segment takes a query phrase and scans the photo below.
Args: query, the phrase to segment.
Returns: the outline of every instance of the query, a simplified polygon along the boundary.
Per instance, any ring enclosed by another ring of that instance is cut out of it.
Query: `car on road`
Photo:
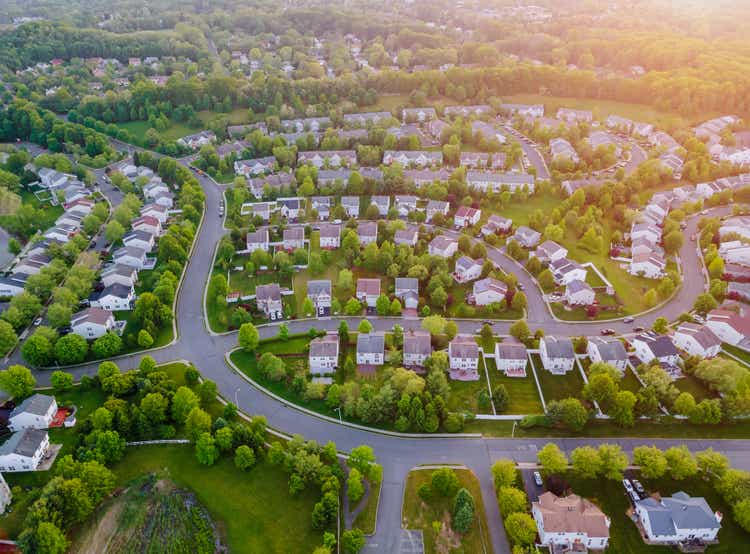
[[[702,210],[700,213],[700,215],[708,215],[709,211],[709,210],[705,209],[707,210]]]
[[[35,319],[33,325],[35,326],[40,326],[43,320],[40,316],[39,318]]]
[[[644,327],[640,326],[635,326],[637,327],[633,327],[633,332],[639,333],[644,331]]]
[[[625,489],[628,493],[632,492],[634,490],[630,480],[626,479],[623,479],[622,482]]]
[[[521,291],[525,290],[524,289],[524,285],[522,283],[518,283],[517,286],[517,288]]]
[[[631,323],[635,321],[635,318],[629,316],[622,319],[623,323],[627,323],[625,324]]]
[[[600,331],[600,334],[604,336],[614,335],[615,334],[615,330],[610,328],[605,328]]]
[[[634,479],[633,481],[632,479],[632,484],[635,489],[639,494],[643,495],[645,492],[645,490],[643,486],[640,482],[640,481]]]
[[[539,471],[534,471],[533,476],[535,484],[540,487],[543,486],[543,481],[541,475]]]

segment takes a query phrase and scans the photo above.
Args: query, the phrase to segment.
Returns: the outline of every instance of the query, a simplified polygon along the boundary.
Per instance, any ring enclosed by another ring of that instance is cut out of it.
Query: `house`
[[[395,245],[405,245],[413,247],[417,245],[418,239],[418,230],[415,226],[410,226],[405,229],[396,231],[394,238]]]
[[[730,282],[727,287],[726,296],[729,299],[740,300],[746,303],[750,302],[750,283],[746,282]]]
[[[142,230],[134,230],[125,234],[122,239],[125,246],[131,246],[139,248],[145,251],[146,253],[150,253],[153,249],[155,245],[154,235]]]
[[[507,377],[526,377],[527,355],[527,350],[524,344],[511,339],[507,339],[502,342],[496,342],[495,347],[495,362],[498,370],[504,372]]]
[[[385,111],[378,112],[369,112],[349,114],[344,114],[343,119],[344,123],[350,126],[356,126],[365,127],[369,125],[376,125],[382,122],[386,122],[393,118],[392,113]]]
[[[146,261],[146,251],[140,248],[133,246],[125,246],[116,250],[113,254],[113,260],[115,264],[120,264],[127,265],[136,269],[139,270],[143,269]]]
[[[462,228],[472,226],[477,224],[481,217],[481,210],[465,206],[460,206],[457,210],[454,216],[454,226],[457,228]]]
[[[8,506],[11,502],[12,498],[12,494],[10,488],[0,472],[0,514],[4,513]]]
[[[135,292],[133,287],[118,283],[114,283],[91,296],[90,303],[91,306],[111,311],[118,311],[131,310],[135,297]]]
[[[508,172],[494,172],[490,171],[474,170],[466,173],[466,182],[469,187],[484,192],[499,192],[506,189],[512,193],[523,191],[533,193],[535,186],[535,180],[534,176],[526,173]]]
[[[488,277],[475,282],[472,289],[471,299],[475,305],[482,306],[498,303],[506,299],[507,289],[507,285],[503,282],[493,278]]]
[[[481,117],[485,115],[491,115],[493,109],[488,105],[471,105],[469,106],[446,106],[443,112],[446,117],[454,117],[459,116],[466,118],[473,116]]]
[[[442,135],[444,131],[450,128],[449,124],[439,119],[435,119],[430,121],[427,125],[427,131],[436,141],[441,139]]]
[[[500,233],[501,234],[506,234],[510,232],[512,227],[512,220],[495,214],[491,214],[486,224],[482,226],[481,231],[482,235],[486,237],[487,236]]]
[[[448,215],[450,206],[448,202],[444,201],[434,200],[430,200],[426,207],[426,220],[431,221],[435,215],[440,214],[444,216]]]
[[[458,370],[464,372],[468,372],[468,379],[478,379],[479,348],[476,342],[472,336],[467,336],[459,335],[450,342],[448,351],[449,357],[449,365],[451,370]]]
[[[372,221],[364,221],[357,224],[357,233],[360,242],[360,246],[363,247],[371,243],[377,242],[378,226],[376,222]]]
[[[102,336],[108,332],[116,329],[116,322],[113,314],[108,310],[95,307],[90,307],[73,315],[71,319],[71,326],[72,332],[88,340],[93,340]]]
[[[148,215],[139,217],[132,221],[131,228],[134,230],[146,231],[153,235],[158,236],[162,233],[162,226],[160,220],[154,217]]]
[[[356,357],[357,365],[384,365],[384,360],[385,341],[383,334],[375,333],[359,333],[357,336],[357,346]]]
[[[383,156],[383,165],[390,165],[397,163],[404,167],[417,167],[422,168],[435,165],[438,166],[443,164],[443,156],[441,151],[410,151],[404,150],[400,151],[386,150]]]
[[[561,188],[569,196],[573,195],[575,191],[580,189],[595,188],[599,188],[607,182],[605,180],[594,178],[583,178],[585,179],[564,180],[561,184]]]
[[[552,374],[561,375],[573,370],[575,359],[575,355],[572,341],[567,337],[544,336],[540,341],[539,352],[543,367]]]
[[[53,260],[47,254],[32,254],[20,260],[13,268],[13,273],[20,273],[28,275],[36,275]]]
[[[712,511],[705,499],[701,497],[690,497],[687,493],[680,491],[669,497],[648,497],[635,502],[635,514],[642,529],[645,540],[650,544],[678,545],[680,544],[693,545],[715,541],[721,527],[722,513]]]
[[[566,284],[564,299],[567,304],[571,306],[589,306],[594,304],[596,295],[592,287],[586,282],[581,280],[573,279]]]
[[[639,275],[651,279],[657,279],[662,277],[665,272],[666,263],[661,255],[655,252],[650,253],[638,254],[633,256],[628,271],[633,275]]]
[[[357,280],[356,297],[360,302],[365,303],[368,308],[374,309],[381,290],[381,283],[379,278],[361,278]]]
[[[309,371],[313,374],[322,374],[326,375],[333,374],[338,366],[339,354],[339,345],[340,341],[337,333],[328,333],[322,337],[318,337],[310,341],[309,350]]]
[[[0,472],[13,472],[36,471],[50,446],[47,430],[33,429],[25,429],[17,433],[12,434],[0,447]]]
[[[26,280],[29,274],[15,273],[9,277],[0,277],[0,297],[12,297],[21,294],[25,289]]]
[[[643,237],[647,238],[651,243],[658,243],[661,238],[661,230],[657,225],[642,223],[635,223],[631,229],[630,238],[633,240]]]
[[[544,105],[540,104],[533,105],[519,104],[505,103],[500,106],[501,110],[512,115],[517,115],[525,117],[534,117],[536,118],[544,116]]]
[[[235,174],[247,177],[262,175],[265,173],[269,173],[274,171],[277,161],[275,156],[267,156],[265,157],[235,161],[233,165]]]
[[[463,167],[472,168],[486,168],[501,169],[505,167],[507,157],[505,153],[497,153],[495,154],[479,152],[461,152],[459,160],[459,165]]]
[[[592,337],[588,339],[587,348],[587,354],[591,362],[602,362],[611,365],[623,373],[627,367],[628,361],[628,357],[623,343],[619,339],[604,337]]]
[[[295,251],[293,250],[304,248],[305,232],[304,227],[291,227],[283,230],[282,239],[284,249],[288,251]]]
[[[531,249],[539,243],[541,239],[541,234],[538,232],[526,226],[519,226],[516,230],[511,240],[514,240],[520,244],[523,248]]]
[[[359,217],[360,207],[360,198],[357,196],[343,196],[341,199],[341,204],[344,208],[348,217],[353,218]]]
[[[725,265],[722,279],[732,281],[750,282],[750,267],[730,263]],[[734,283],[730,283],[731,286]]]
[[[246,249],[250,254],[256,250],[262,250],[266,251],[270,248],[269,237],[269,233],[267,228],[263,228],[256,231],[247,233],[246,240]]]
[[[377,206],[379,215],[383,217],[387,216],[390,209],[390,196],[376,195],[371,197],[371,204]]]
[[[330,215],[330,211],[332,203],[332,198],[329,196],[313,196],[310,200],[311,209],[317,212],[319,221],[323,221],[329,219]]]
[[[331,125],[331,118],[323,116],[324,117],[313,117],[283,120],[281,122],[281,127],[286,131],[291,131],[299,133],[306,132],[318,132]]]
[[[406,108],[402,110],[402,120],[405,122],[417,122],[422,123],[437,119],[437,114],[435,108],[429,107],[420,107],[418,108]]]
[[[404,367],[423,367],[425,362],[432,352],[431,338],[429,333],[421,330],[411,330],[403,335],[403,361]]]
[[[549,268],[553,275],[556,284],[561,285],[567,285],[572,281],[576,280],[581,281],[585,281],[587,273],[586,269],[576,262],[567,258],[559,258],[549,263]]]
[[[153,200],[156,196],[162,193],[171,193],[169,188],[159,177],[154,177],[150,182],[143,186],[142,191],[145,198],[149,200]]]
[[[278,198],[276,201],[277,206],[282,216],[289,220],[296,220],[300,215],[303,210],[303,199],[298,197],[286,197],[284,198]]]
[[[331,280],[311,280],[307,282],[307,297],[311,299],[315,310],[315,314],[320,317],[331,315],[332,291]]]
[[[310,164],[318,168],[327,167],[335,168],[340,167],[347,167],[357,164],[356,152],[353,150],[342,150],[336,151],[332,150],[330,151],[307,151],[299,152],[297,161],[298,165]]]
[[[272,192],[281,193],[282,190],[291,188],[294,182],[294,175],[289,172],[280,172],[275,174],[267,175],[257,178],[247,179],[247,184],[251,194],[257,199],[261,199],[271,194]]]
[[[283,318],[283,307],[280,286],[275,283],[270,284],[258,285],[255,292],[255,297],[257,307],[269,320],[278,320]]]
[[[163,206],[151,203],[146,205],[141,208],[140,213],[141,216],[150,216],[157,219],[162,225],[167,222],[168,216],[168,209]]]
[[[746,266],[750,266],[750,245],[737,240],[732,241],[724,242],[719,245],[719,256],[727,263],[731,263]]]
[[[539,537],[539,545],[548,547],[550,552],[585,552],[589,549],[596,550],[604,550],[608,547],[610,520],[595,504],[575,494],[561,497],[547,490],[539,496],[538,500],[532,503],[532,514],[536,523]]]
[[[478,279],[481,276],[484,260],[482,259],[475,260],[467,256],[463,255],[456,260],[455,268],[453,274],[454,280],[459,283],[464,283]]]
[[[47,230],[44,234],[44,238],[63,243],[67,243],[70,239],[78,231],[75,227],[65,224],[61,224]]]
[[[718,337],[724,342],[734,346],[740,345],[745,346],[750,345],[750,319],[742,308],[737,312],[724,308],[718,308],[708,313],[706,319],[706,326]]]
[[[724,220],[719,230],[719,235],[723,241],[728,235],[735,235],[750,240],[750,217],[746,216],[736,216]]]
[[[567,160],[575,164],[579,163],[580,159],[577,153],[571,144],[567,140],[560,138],[554,138],[550,140],[549,145],[552,162],[562,159]]]
[[[409,214],[417,210],[417,197],[413,195],[396,195],[394,198],[394,204],[397,210],[400,217],[408,217]]]
[[[539,259],[543,263],[549,263],[566,257],[568,253],[568,250],[555,242],[550,240],[546,240],[537,247],[533,254],[533,256]]]
[[[447,237],[443,235],[438,235],[428,244],[428,253],[432,256],[437,256],[445,258],[450,258],[457,252],[458,244],[456,240]]]
[[[661,131],[656,131],[648,137],[649,143],[654,147],[667,152],[673,152],[680,148],[680,144],[675,139],[665,132]]]
[[[679,156],[674,153],[669,152],[660,155],[658,159],[662,168],[671,173],[672,177],[676,179],[681,179],[684,164],[684,160]],[[692,190],[695,192],[694,186]]]
[[[585,139],[594,151],[595,151],[601,147],[610,150],[619,158],[622,153],[622,149],[615,138],[607,132],[603,131],[594,131]]]
[[[137,281],[138,273],[136,269],[130,266],[122,264],[111,264],[101,272],[101,280],[105,287],[115,284],[121,284],[129,287],[133,287]]]
[[[56,219],[56,225],[60,225],[64,224],[75,228],[80,229],[82,222],[83,216],[75,213],[69,212],[65,212]]]
[[[399,299],[405,309],[416,310],[419,302],[419,281],[415,278],[406,278],[400,277],[395,279],[395,297]]]
[[[556,114],[556,119],[569,122],[569,123],[578,122],[582,122],[591,123],[593,120],[593,113],[588,110],[579,110],[561,107],[558,110]]]
[[[53,421],[58,408],[55,397],[41,394],[34,394],[24,400],[11,411],[8,420],[8,427],[12,432],[16,432],[26,429],[47,429]]]
[[[36,171],[40,181],[40,186],[51,190],[59,188],[66,184],[70,180],[76,180],[75,176],[73,175],[62,173],[53,169],[42,167]]]
[[[320,247],[326,249],[335,249],[340,247],[341,225],[335,224],[321,223],[319,227]]]
[[[680,358],[679,352],[672,341],[669,336],[658,334],[652,331],[648,331],[635,336],[631,342],[635,351],[635,356],[644,363],[649,363],[656,358],[660,363],[671,366],[676,366]]]
[[[683,323],[676,330],[672,338],[675,346],[693,356],[697,356],[703,358],[712,358],[718,355],[721,350],[722,341],[708,326],[689,323]]]
[[[416,187],[420,187],[429,185],[435,182],[444,182],[448,180],[450,176],[450,172],[444,168],[438,169],[405,169],[403,172],[404,178],[413,182]]]
[[[79,199],[65,205],[66,212],[84,217],[90,214],[95,206],[95,202],[91,200],[87,199]]]
[[[195,134],[188,135],[177,140],[177,143],[188,148],[195,150],[212,143],[216,141],[216,136],[214,132],[205,130]]]
[[[492,125],[480,120],[473,120],[471,124],[472,135],[475,140],[480,141],[483,139],[487,141],[496,141],[501,144],[504,144],[507,140],[505,136],[501,133]]]

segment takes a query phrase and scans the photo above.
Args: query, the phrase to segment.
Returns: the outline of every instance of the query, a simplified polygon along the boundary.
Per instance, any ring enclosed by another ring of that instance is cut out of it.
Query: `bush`
[[[474,523],[475,515],[475,503],[473,498],[467,489],[463,488],[457,492],[454,502],[452,525],[453,529],[461,533],[465,533],[469,531]]]
[[[456,494],[460,485],[458,478],[454,470],[451,468],[446,467],[434,471],[431,477],[431,484],[433,489],[439,494],[446,497],[450,497]]]
[[[449,413],[444,422],[445,430],[449,433],[459,433],[463,431],[464,427],[464,419],[462,415],[457,413]]]
[[[432,488],[429,483],[422,483],[418,488],[417,493],[420,499],[427,503],[431,500],[433,496],[433,492]]]

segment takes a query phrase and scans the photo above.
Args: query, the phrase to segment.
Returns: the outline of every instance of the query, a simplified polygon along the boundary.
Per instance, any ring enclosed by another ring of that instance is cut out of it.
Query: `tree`
[[[92,351],[97,358],[109,358],[119,353],[122,348],[122,338],[117,334],[112,332],[108,332],[96,339],[92,345]]]
[[[363,319],[359,324],[358,328],[358,332],[361,334],[365,334],[370,333],[373,331],[373,327],[371,323],[366,319]]]
[[[201,433],[196,442],[196,459],[203,465],[209,466],[213,465],[219,456],[219,452],[215,445],[215,440],[208,431]]]
[[[635,394],[628,390],[624,390],[618,392],[615,396],[610,411],[610,415],[615,423],[624,427],[631,427],[634,423],[634,408],[637,402],[637,398]]]
[[[341,547],[344,553],[345,554],[358,554],[365,545],[365,540],[363,532],[357,528],[344,531],[341,536]]]
[[[72,388],[74,380],[72,374],[59,370],[55,371],[51,374],[50,381],[54,391],[58,394],[69,390]]]
[[[106,240],[110,243],[114,243],[122,239],[125,233],[125,229],[122,224],[118,221],[114,219],[108,223],[105,229],[105,236]]]
[[[47,312],[47,318],[51,326],[58,329],[70,325],[72,315],[72,311],[71,307],[60,303],[54,303],[49,308]]]
[[[509,330],[509,334],[521,342],[525,342],[531,335],[530,330],[525,320],[518,320],[512,324]]]
[[[47,337],[37,332],[25,341],[21,349],[22,355],[25,361],[35,367],[41,367],[49,365],[52,361],[53,357],[53,345]]]
[[[664,250],[669,254],[674,254],[682,248],[684,241],[683,233],[679,230],[674,230],[664,236],[663,241],[664,246]]]
[[[372,447],[365,445],[361,445],[352,449],[347,463],[350,468],[358,469],[359,473],[367,478],[371,477],[372,467],[375,463],[376,458]]]
[[[242,471],[246,471],[255,465],[256,459],[253,449],[246,445],[240,445],[235,452],[234,462],[236,467]]]
[[[456,494],[460,486],[459,480],[454,470],[448,467],[444,467],[433,471],[431,478],[431,486],[433,490],[445,497],[450,497]]]
[[[709,312],[717,307],[718,304],[715,298],[709,293],[703,293],[697,296],[694,303],[693,308],[699,315],[705,316]]]
[[[598,448],[598,454],[600,462],[600,474],[605,478],[613,480],[621,480],[624,472],[628,465],[628,458],[619,445],[615,444],[601,444]]]
[[[144,349],[150,348],[153,344],[154,340],[149,332],[145,329],[141,329],[138,333],[137,338],[137,342],[140,347]]]
[[[200,437],[202,433],[209,433],[211,429],[211,416],[199,407],[194,407],[187,416],[185,420],[185,428],[186,434],[192,441],[196,441]]]
[[[688,392],[682,392],[675,400],[672,409],[678,414],[686,416],[690,415],[693,411],[695,409],[696,403],[693,395]]]
[[[446,324],[446,319],[439,315],[431,315],[426,317],[422,321],[422,328],[427,331],[433,336],[439,335],[443,334]]]
[[[668,466],[664,453],[658,448],[654,446],[639,446],[634,448],[633,453],[633,463],[640,466],[643,477],[650,479],[657,479],[662,477],[666,473]]]
[[[152,424],[157,425],[165,421],[168,404],[168,400],[160,393],[155,392],[147,394],[141,401],[140,406],[141,411]]]
[[[0,320],[0,356],[5,354],[17,343],[17,337],[12,325],[3,320]]]
[[[537,277],[540,287],[546,292],[550,291],[554,289],[555,285],[554,277],[552,273],[549,269],[545,269],[541,271]]]
[[[584,398],[591,401],[595,401],[599,403],[609,403],[613,398],[617,391],[617,385],[609,373],[598,373],[590,376],[588,383],[584,386],[582,394]]]
[[[239,328],[238,343],[246,352],[254,352],[259,343],[259,334],[255,326],[251,323],[245,323]]]
[[[512,460],[506,459],[500,459],[493,464],[491,470],[492,472],[495,489],[498,490],[503,487],[513,487],[516,483],[517,480],[516,465]]]
[[[351,506],[355,506],[362,498],[364,494],[364,486],[362,482],[362,475],[356,468],[351,468],[347,481],[347,495]]]
[[[505,518],[505,529],[511,543],[524,546],[532,545],[537,535],[537,528],[535,520],[528,513],[522,512],[516,512]]]
[[[496,412],[503,412],[507,410],[510,398],[510,397],[504,384],[500,384],[493,390],[492,397],[493,402]]]
[[[667,332],[669,323],[665,317],[658,317],[654,322],[653,326],[653,330],[658,333],[662,334]]]
[[[23,550],[30,552],[34,551],[46,554],[62,554],[67,551],[69,543],[64,532],[56,525],[52,522],[46,521],[41,521],[36,529],[34,542],[36,543],[36,548]]]
[[[55,356],[59,363],[64,365],[69,364],[76,364],[84,361],[88,352],[88,344],[84,338],[76,334],[71,333],[59,339],[55,344],[54,348]]]
[[[188,387],[182,386],[177,389],[172,399],[172,418],[179,424],[184,423],[190,412],[199,406],[199,400],[196,394]]]
[[[568,461],[565,455],[555,443],[547,443],[537,454],[538,462],[542,467],[542,471],[545,475],[558,474],[562,473],[567,470],[568,465]]]
[[[685,445],[668,448],[664,453],[670,473],[673,479],[678,480],[682,480],[694,476],[698,471],[698,465],[695,459]]]
[[[474,523],[475,515],[475,502],[469,491],[462,487],[457,493],[454,502],[452,525],[453,529],[461,533],[465,533],[469,531]]]
[[[513,513],[521,512],[525,512],[527,508],[527,497],[525,493],[516,487],[505,486],[498,489],[497,494],[498,507],[502,516],[506,517]]]
[[[527,305],[527,299],[525,293],[521,292],[522,291],[517,291],[513,296],[511,303],[512,308],[517,311],[522,311],[526,309]]]
[[[590,479],[596,477],[601,470],[601,462],[597,450],[590,446],[583,446],[574,449],[571,453],[571,460],[573,471],[583,478]]]
[[[287,341],[289,338],[289,329],[287,324],[286,323],[282,323],[279,327],[279,329],[278,336],[281,341]]]
[[[553,422],[560,423],[569,428],[576,431],[582,430],[585,426],[588,420],[589,415],[586,409],[577,398],[566,398],[558,401],[556,400],[551,401],[547,404],[548,412],[548,416]]]
[[[696,453],[695,458],[700,472],[712,478],[719,478],[723,476],[726,471],[730,468],[729,460],[725,455],[715,451],[711,448]]]
[[[0,388],[4,391],[18,403],[27,397],[32,396],[36,381],[29,369],[24,366],[18,365],[11,365],[8,369],[0,372]]]
[[[376,311],[378,315],[383,316],[389,315],[388,314],[390,306],[390,301],[387,295],[381,293],[381,295],[377,298],[376,303]]]
[[[733,506],[733,511],[734,517],[737,522],[745,531],[750,532],[750,498],[746,498],[741,500]]]

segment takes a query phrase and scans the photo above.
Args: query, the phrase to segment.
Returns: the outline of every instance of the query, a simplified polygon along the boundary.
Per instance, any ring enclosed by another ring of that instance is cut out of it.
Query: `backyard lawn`
[[[505,386],[509,396],[509,401],[508,408],[502,413],[507,414],[529,415],[527,414],[542,414],[544,411],[539,396],[530,365],[531,364],[527,364],[526,377],[507,377],[503,372],[496,370],[496,365],[494,360],[490,359],[485,361],[491,384],[493,390],[501,384]]]
[[[449,551],[445,547],[446,543],[450,545],[450,552],[480,553],[493,551],[488,531],[485,511],[478,479],[469,469],[455,469],[461,486],[467,489],[473,497],[476,505],[476,517],[473,527],[463,536],[450,532],[450,527],[453,499],[441,497],[435,490],[428,505],[416,494],[420,485],[430,482],[433,471],[425,469],[413,469],[406,478],[402,511],[402,526],[408,529],[422,529],[424,539],[424,553],[429,554]],[[443,529],[439,537],[435,532],[432,523],[437,521],[443,522]]]
[[[582,399],[582,390],[584,383],[576,364],[573,369],[564,375],[554,375],[542,367],[542,362],[537,354],[531,354],[533,362],[546,404],[553,400],[559,400],[571,397]]]
[[[691,375],[685,374],[683,377],[674,381],[675,386],[682,392],[688,392],[693,395],[696,401],[699,402],[704,399],[711,398],[715,398],[716,394],[709,390],[707,386],[697,378]]]
[[[488,390],[485,367],[480,358],[478,370],[479,376],[479,380],[475,381],[465,381],[449,380],[451,392],[447,405],[450,411],[463,412],[469,412],[483,414],[493,414],[492,409],[489,399],[490,392]],[[482,406],[479,401],[479,395],[483,390],[487,395],[487,402]]]
[[[620,380],[619,385],[621,390],[627,390],[636,393],[642,388],[640,383],[634,373],[630,368],[626,368],[622,379]]]

